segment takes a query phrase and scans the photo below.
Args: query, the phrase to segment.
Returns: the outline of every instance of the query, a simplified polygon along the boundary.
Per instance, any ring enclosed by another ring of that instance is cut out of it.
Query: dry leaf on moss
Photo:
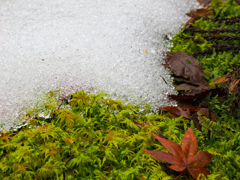
[[[207,7],[208,8],[210,4],[212,1],[213,0],[198,0],[198,1],[200,4],[201,5],[204,7]]]
[[[206,79],[205,78],[206,75],[205,74],[203,71],[203,67],[200,65],[199,61],[192,56],[191,56],[186,53],[180,52],[176,52],[172,53],[168,52],[165,61],[168,64],[165,64],[165,67],[169,68],[173,73],[176,77],[177,76],[183,77],[190,80],[191,84],[198,85],[206,85],[207,83]]]
[[[208,165],[214,155],[204,151],[197,152],[198,148],[198,143],[196,138],[191,128],[189,128],[186,132],[182,140],[181,146],[178,144],[169,140],[159,137],[156,134],[152,133],[155,138],[170,152],[166,153],[161,151],[151,151],[144,149],[143,150],[161,161],[166,162],[170,164],[172,164],[169,168],[179,172],[183,171],[187,168],[189,172],[196,180],[200,173],[202,173],[206,176],[210,174],[209,170],[205,169],[204,167]]]
[[[185,112],[181,107],[167,106],[166,107],[160,108],[159,109],[164,111],[168,111],[170,113],[175,117],[183,116],[185,118],[189,118],[190,114],[190,111],[187,109]]]
[[[179,85],[175,88],[179,91],[191,91],[189,92],[193,91],[206,90],[208,90],[212,88],[208,86],[199,85],[201,86],[196,86],[185,83],[184,83]]]
[[[189,11],[191,12],[186,14],[191,17],[198,16],[209,16],[210,15],[210,11],[209,10],[204,8],[200,8],[200,9]]]

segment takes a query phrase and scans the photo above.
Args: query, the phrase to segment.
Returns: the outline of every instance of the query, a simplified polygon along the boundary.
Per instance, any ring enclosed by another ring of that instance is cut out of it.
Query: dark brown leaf
[[[185,111],[180,107],[166,106],[168,107],[158,108],[161,110],[167,111],[173,115],[175,117],[183,116],[185,118],[189,118],[189,113],[188,115],[187,111]]]
[[[209,109],[207,108],[200,108],[198,111],[198,113],[202,114],[200,115],[207,117],[205,118],[209,118]],[[199,123],[202,124],[202,120],[201,116],[198,116]]]
[[[156,132],[158,133],[159,137],[160,137],[164,138],[163,133],[162,134],[161,130],[158,129]]]
[[[197,112],[196,112],[191,116],[191,120],[193,120],[195,128],[196,127],[200,132],[202,128],[202,127],[199,123],[198,125],[199,121]]]
[[[183,93],[180,95],[168,95],[168,97],[172,99],[177,101],[186,100],[191,100],[199,98],[201,98],[206,97],[211,91],[211,95],[214,96],[218,94],[219,95],[224,95],[226,94],[225,90],[224,90],[221,88],[214,88],[216,89],[203,90],[188,92]]]
[[[199,107],[198,106],[194,106],[188,103],[187,104],[185,100],[185,102],[183,101],[177,105],[180,107],[185,111],[189,110],[191,112],[200,110],[199,109]]]
[[[171,70],[175,76],[181,76],[185,78],[190,80],[193,84],[202,85],[206,85],[207,83],[206,79],[205,78],[206,75],[203,73],[203,69],[198,60],[197,60],[192,56],[188,55],[187,53],[179,52],[172,53],[168,52],[165,60],[167,64],[164,66]]]
[[[179,85],[175,88],[179,91],[187,91],[191,92],[192,91],[207,90],[211,89],[211,87],[207,86],[199,85],[201,86],[196,86],[184,83]]]
[[[222,82],[222,87],[230,93],[233,92],[235,98],[236,99],[231,102],[232,106],[231,107],[231,111],[233,111],[235,109],[240,108],[240,63],[238,64],[236,64],[232,65],[231,69],[226,75],[226,80]]]
[[[217,122],[217,117],[211,110],[210,115],[211,122],[212,121]]]
[[[200,9],[190,11],[190,13],[186,14],[191,17],[198,16],[209,16],[210,15],[210,11],[207,9],[202,8]]]
[[[202,108],[207,108],[211,105],[209,104],[211,103],[205,101],[201,102],[199,106]]]
[[[213,0],[198,0],[198,1],[200,4],[201,5],[205,7],[209,7],[209,6],[212,1]]]

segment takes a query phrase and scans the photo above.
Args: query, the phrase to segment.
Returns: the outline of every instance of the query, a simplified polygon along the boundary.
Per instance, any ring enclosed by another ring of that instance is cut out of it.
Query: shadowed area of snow
[[[177,33],[188,19],[185,13],[198,7],[196,0],[76,0],[0,0],[0,45],[0,123],[5,123],[5,129],[11,127],[14,121],[19,114],[20,109],[35,102],[37,98],[43,91],[47,92],[56,88],[65,89],[69,92],[74,92],[76,88],[95,92],[103,90],[114,97],[138,104],[143,101],[149,103],[154,107],[172,104],[165,96],[169,93],[173,93],[174,89],[170,82],[171,80],[169,73],[162,66],[163,52],[168,50],[169,44],[166,39]],[[163,78],[169,83],[164,83]]]

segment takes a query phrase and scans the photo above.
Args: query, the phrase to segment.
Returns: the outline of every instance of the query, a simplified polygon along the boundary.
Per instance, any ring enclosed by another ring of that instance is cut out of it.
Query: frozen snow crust
[[[171,77],[161,64],[164,57],[163,52],[168,50],[169,44],[166,38],[177,33],[188,19],[184,13],[197,8],[199,4],[194,0],[78,0],[7,0],[0,0],[0,41],[1,45],[0,50],[1,57],[0,64],[0,123],[5,123],[4,128],[9,129],[24,108],[33,105],[41,97],[41,93],[56,89],[56,88],[65,89],[67,93],[73,92],[77,89],[81,89],[95,93],[103,90],[113,97],[138,104],[144,101],[150,104],[154,107],[167,105],[171,102],[166,98],[166,94],[174,92],[174,87],[170,84]],[[165,83],[162,78],[169,82]]]

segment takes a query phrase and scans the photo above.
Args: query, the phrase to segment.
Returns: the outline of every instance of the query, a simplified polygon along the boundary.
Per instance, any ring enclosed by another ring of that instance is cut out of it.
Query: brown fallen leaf
[[[211,87],[207,86],[199,85],[201,86],[196,86],[185,83],[179,85],[175,88],[179,91],[187,91],[191,92],[192,91],[207,90],[211,89]]]
[[[167,106],[168,107],[159,108],[160,110],[167,111],[173,115],[174,117],[178,117],[183,116],[185,118],[189,118],[190,113],[189,110],[184,111],[181,107]]]
[[[187,101],[180,101],[182,102],[178,103],[178,106],[184,110],[185,111],[189,110],[190,112],[194,112],[198,111],[200,107],[196,106],[194,106]]]
[[[217,122],[217,117],[211,110],[210,112],[210,117],[211,121]]]
[[[210,105],[210,103],[205,101],[202,101],[199,106],[201,107],[199,108],[208,108]]]
[[[198,113],[202,114],[200,115],[207,117],[205,118],[209,118],[209,109],[207,108],[200,108],[198,111]],[[201,116],[198,115],[198,119],[200,124],[202,124],[202,120]]]
[[[206,75],[205,74],[203,71],[203,67],[201,66],[199,61],[192,56],[188,55],[187,53],[181,52],[172,52],[174,53],[168,52],[165,60],[166,64],[164,66],[172,71],[175,76],[180,76],[190,80],[191,84],[200,85],[206,85],[207,83],[206,79],[205,78]]]
[[[226,82],[226,75],[223,76],[210,83],[210,86],[214,86],[212,85],[223,83],[225,80]]]
[[[198,123],[200,123],[198,124],[195,123],[195,127],[199,130],[202,131],[202,127],[199,125],[200,124],[203,125],[201,124],[203,124],[202,121],[202,116],[203,116],[211,120],[212,121],[217,122],[217,118],[215,114],[211,111],[210,112],[209,108],[200,108],[197,113],[196,113],[191,117],[194,118]],[[210,132],[208,129],[207,138],[210,139]],[[200,113],[201,115],[198,114]]]
[[[208,9],[209,8],[212,1],[213,0],[197,0],[200,4],[201,5],[205,8]],[[240,0],[235,0],[235,3],[236,1],[239,5],[240,4]],[[226,0],[222,0],[222,2],[228,1]]]
[[[208,8],[210,4],[212,1],[213,0],[198,0],[198,1],[200,4],[201,5],[204,7],[207,7]]]
[[[240,79],[235,79],[234,81],[230,83],[229,90],[229,92],[233,92],[235,88],[239,83],[240,85]]]
[[[227,92],[228,90],[228,94],[231,93],[234,95],[235,100],[234,100],[229,104],[232,104],[231,109],[232,112],[235,108],[236,109],[240,108],[240,63],[239,63],[237,64],[232,65],[231,69],[226,75],[226,79],[223,83],[222,81],[222,86]]]
[[[186,14],[187,15],[191,17],[191,19],[187,21],[186,25],[186,29],[190,28],[192,22],[193,23],[198,17],[199,16],[208,16],[210,15],[210,11],[209,10],[205,8],[200,8],[202,9],[193,10]]]
[[[191,24],[192,23],[197,19],[192,17],[190,17],[192,18],[188,20],[186,24],[186,29],[190,28]]]
[[[205,90],[207,89],[197,91],[185,92],[181,94],[175,95],[168,95],[168,97],[172,99],[177,101],[186,100],[191,100],[205,97],[209,95],[210,92],[212,96],[214,96],[218,94],[220,97],[220,95],[224,95],[226,94],[225,90],[224,90],[221,88],[214,88],[216,89],[211,89]]]
[[[191,17],[200,16],[209,16],[210,15],[210,11],[209,10],[204,8],[200,8],[200,9],[189,11],[191,12],[186,14]]]
[[[153,133],[152,134],[169,152],[170,153],[166,153],[161,151],[151,151],[144,149],[143,150],[158,159],[158,160],[172,164],[169,168],[176,171],[180,172],[186,170],[184,169],[188,169],[189,173],[196,179],[198,178],[199,174],[203,173],[206,176],[210,174],[209,170],[208,170],[204,167],[208,165],[214,155],[204,151],[197,152],[198,148],[198,143],[196,138],[191,128],[188,128],[182,140],[181,146],[178,144],[169,140],[160,137]]]

